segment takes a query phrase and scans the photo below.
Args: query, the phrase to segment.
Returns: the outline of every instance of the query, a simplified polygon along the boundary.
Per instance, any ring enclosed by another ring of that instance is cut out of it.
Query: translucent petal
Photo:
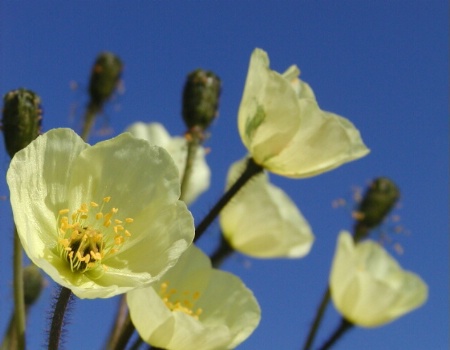
[[[289,177],[302,178],[313,176],[333,169],[345,163],[362,157],[369,153],[369,151],[362,141],[359,131],[355,128],[351,122],[346,119],[334,114],[321,111],[313,100],[302,100],[301,106],[302,123],[295,136],[288,145],[278,155],[266,160],[265,167],[272,172]]]
[[[380,246],[376,243],[371,241],[362,242],[354,246],[353,240],[349,233],[344,232],[340,234],[330,277],[330,284],[332,299],[337,309],[350,321],[360,326],[367,327],[375,327],[388,323],[422,305],[427,298],[427,286],[417,275],[403,270],[393,258]]]
[[[88,203],[92,201],[100,201],[105,197],[111,197],[110,206],[119,208],[122,217],[136,217],[143,211],[147,212],[153,209],[174,203],[179,197],[180,193],[178,172],[170,156],[165,149],[155,146],[151,146],[145,141],[135,138],[128,133],[124,133],[112,139],[98,143],[93,147],[89,147],[79,154],[78,158],[74,160],[73,171],[70,184],[70,204],[72,208],[76,208],[82,203]]]
[[[33,142],[13,159],[8,174],[8,181],[11,191],[11,201],[19,234],[25,250],[32,261],[46,272],[58,283],[70,289],[80,298],[109,297],[152,282],[171,267],[192,241],[194,232],[193,220],[184,203],[178,200],[180,183],[177,170],[170,155],[163,149],[125,134],[91,147],[84,143],[71,129],[56,129],[48,132]],[[104,197],[111,197],[107,205],[115,210],[122,219],[133,218],[132,228],[127,233],[127,238],[117,246],[114,230],[95,222],[96,215],[87,215],[81,226],[100,233],[105,252],[99,264],[91,266],[85,271],[72,270],[68,261],[63,255],[58,232],[58,212],[65,208],[71,213],[77,210],[84,203],[98,202],[101,210]],[[114,244],[116,252],[110,250]]]
[[[150,123],[148,124],[140,122],[136,122],[129,126],[125,131],[130,132],[133,136],[137,138],[146,140],[150,142],[155,145],[165,148],[169,143],[171,139],[169,134],[162,124],[158,123]]]
[[[74,161],[82,151],[89,146],[70,129],[55,129],[40,136],[27,147],[17,153],[12,160],[7,175],[7,181],[9,186],[11,202],[15,221],[20,239],[26,253],[33,262],[37,259],[49,254],[48,250],[56,247],[56,218],[60,209],[67,208],[70,196],[68,186],[73,169]]]
[[[178,169],[180,176],[180,180],[183,175],[185,168],[187,153],[187,142],[185,138],[181,137],[171,137],[161,123],[151,123],[147,124],[141,123],[134,123],[126,130],[136,137],[146,140],[151,143],[165,148],[172,157]],[[187,193],[184,194],[184,201],[188,204],[192,203],[197,197],[208,189],[210,184],[211,171],[205,160],[206,153],[204,147],[200,146],[195,157],[193,168],[187,188]]]
[[[131,291],[127,295],[131,318],[136,328],[143,339],[155,346],[171,349],[222,349],[233,348],[247,338],[259,323],[260,315],[260,309],[253,295],[243,284],[240,279],[228,273],[212,269],[209,259],[195,246],[191,246],[180,259],[178,263],[164,275],[160,282],[155,283],[150,287]],[[182,311],[176,310],[170,312],[171,316],[167,316],[168,309],[161,298],[168,294],[172,297],[168,300],[174,303],[178,301],[199,315],[198,319]]]
[[[313,92],[309,85],[298,78],[300,72],[297,66],[291,66],[283,75],[270,70],[267,53],[259,49],[255,49],[251,57],[249,70],[238,116],[238,126],[241,138],[255,161],[270,171],[285,176],[299,178],[313,176],[335,168],[345,163],[362,157],[369,152],[362,140],[358,130],[345,118],[321,110],[318,105]]]
[[[242,100],[239,108],[238,119],[238,126],[241,138],[256,161],[260,164],[267,158],[279,153],[288,143],[293,136],[300,123],[298,116],[297,98],[295,90],[291,87],[291,83],[280,74],[269,69],[269,59],[266,52],[256,48],[252,54]],[[258,146],[259,150],[255,151]]]
[[[233,248],[247,255],[263,258],[286,257],[291,258],[302,257],[310,251],[314,238],[310,226],[290,198],[279,188],[271,184],[266,174],[260,174],[243,187],[226,207],[222,211],[220,217],[220,224],[224,235]],[[228,179],[228,186],[230,186],[242,171],[245,165],[245,160],[236,163],[230,168]]]

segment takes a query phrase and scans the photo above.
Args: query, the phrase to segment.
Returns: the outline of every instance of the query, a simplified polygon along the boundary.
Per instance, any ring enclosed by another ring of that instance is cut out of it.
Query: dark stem
[[[234,253],[234,250],[223,236],[223,233],[221,236],[221,240],[219,245],[210,258],[211,260],[212,265],[214,268],[218,268],[224,261],[227,258],[232,254]]]
[[[51,325],[48,344],[48,349],[51,350],[59,349],[60,340],[61,340],[62,329],[64,318],[65,313],[67,309],[68,304],[72,296],[71,290],[65,287],[61,287],[60,293],[55,306],[53,315]]]
[[[141,337],[139,335],[134,343],[133,343],[129,349],[130,350],[138,350],[140,345],[144,342],[143,341]]]
[[[331,296],[329,287],[328,287],[325,292],[322,298],[322,300],[317,311],[316,316],[310,329],[307,340],[304,345],[303,350],[308,350],[312,347],[317,331],[320,326],[323,316]]]
[[[203,220],[196,228],[196,232],[194,242],[198,240],[203,234],[209,226],[219,214],[220,212],[235,194],[246,184],[249,179],[258,174],[263,172],[263,169],[260,165],[256,164],[252,158],[248,158],[246,169],[238,179],[223,195],[220,199]]]
[[[319,350],[325,350],[330,348],[336,342],[341,338],[343,334],[344,334],[353,327],[353,323],[343,318],[342,317],[341,321],[340,325],[339,325],[331,336]]]
[[[127,307],[126,298],[123,294],[120,299],[114,323],[111,329],[106,349],[113,349],[116,345],[126,320],[128,310]]]
[[[111,349],[118,350],[124,350],[132,335],[135,330],[135,328],[128,314],[125,320],[124,320],[121,333],[114,348]]]

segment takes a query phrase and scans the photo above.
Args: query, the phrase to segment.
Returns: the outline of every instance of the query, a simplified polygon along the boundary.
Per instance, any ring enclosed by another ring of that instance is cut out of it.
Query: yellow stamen
[[[128,230],[125,229],[126,224],[132,223],[134,219],[128,218],[121,220],[113,217],[118,213],[118,208],[114,207],[106,210],[107,214],[103,214],[104,205],[110,202],[111,197],[105,197],[101,206],[93,201],[81,204],[70,216],[66,216],[71,211],[68,209],[61,209],[58,213],[57,225],[56,229],[58,234],[58,250],[61,256],[68,260],[70,267],[73,271],[83,272],[101,266],[104,271],[108,268],[101,261],[107,255],[111,255],[117,253],[131,234]],[[113,220],[115,225],[111,227]]]

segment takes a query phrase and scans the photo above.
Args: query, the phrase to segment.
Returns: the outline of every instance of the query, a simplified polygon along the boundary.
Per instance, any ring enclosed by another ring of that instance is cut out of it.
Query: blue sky
[[[406,234],[395,234],[391,222],[374,234],[386,233],[405,250],[396,257],[402,266],[419,274],[429,285],[429,300],[424,306],[387,326],[371,330],[355,329],[345,336],[335,349],[447,349],[449,341],[448,178],[448,3],[444,1],[202,1],[98,1],[62,2],[48,1],[1,1],[0,6],[0,94],[19,87],[31,88],[41,96],[44,109],[43,130],[59,127],[72,127],[79,132],[91,65],[100,51],[109,50],[120,56],[126,65],[123,76],[125,92],[117,96],[99,120],[91,143],[106,138],[99,131],[102,125],[113,128],[110,136],[118,134],[134,121],[160,121],[175,135],[185,131],[180,115],[182,88],[186,74],[198,67],[214,70],[223,80],[220,116],[211,129],[211,137],[206,144],[211,150],[207,160],[213,172],[211,189],[191,207],[197,223],[219,197],[222,191],[228,166],[247,153],[238,136],[236,118],[251,53],[255,47],[263,48],[270,56],[272,68],[281,72],[294,63],[301,67],[302,79],[312,85],[321,108],[347,117],[357,126],[371,151],[369,156],[328,173],[305,180],[286,179],[272,175],[270,179],[290,194],[312,226],[316,239],[311,254],[300,260],[257,260],[236,254],[222,267],[240,276],[255,294],[262,308],[262,321],[259,328],[239,349],[298,349],[303,342],[326,283],[338,231],[351,228],[351,199],[353,186],[365,187],[373,177],[388,176],[398,184],[402,192],[401,204],[395,211]],[[78,300],[74,305],[66,339],[67,349],[100,348],[110,326],[117,299],[88,301]],[[4,331],[12,305],[11,276],[12,225],[8,200],[0,202],[4,239],[0,249],[0,333]],[[45,336],[42,331],[54,286],[51,282],[31,314],[28,339],[31,349],[41,349]],[[319,345],[337,324],[338,314],[330,307],[318,336]],[[218,238],[219,228],[216,222],[200,242],[205,251],[211,251]],[[10,161],[3,150],[0,155],[0,173],[5,174]],[[348,208],[333,209],[332,200],[342,197],[349,201]],[[0,186],[0,195],[8,196],[5,183]],[[76,90],[69,88],[74,81],[79,85]]]

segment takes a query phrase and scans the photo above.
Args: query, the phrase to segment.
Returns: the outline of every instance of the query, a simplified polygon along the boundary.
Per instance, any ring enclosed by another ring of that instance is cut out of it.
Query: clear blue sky
[[[239,349],[299,349],[326,285],[338,230],[351,228],[350,208],[332,209],[331,202],[340,196],[350,200],[352,186],[364,186],[375,176],[389,176],[402,190],[401,208],[395,210],[409,235],[396,235],[391,223],[382,228],[405,249],[397,258],[403,267],[420,274],[429,286],[429,300],[424,306],[387,326],[371,330],[355,329],[340,342],[336,349],[435,349],[448,349],[449,310],[448,151],[448,1],[111,1],[1,1],[0,6],[0,94],[19,87],[31,88],[41,96],[44,108],[44,130],[62,126],[80,129],[80,119],[87,96],[88,75],[96,55],[103,50],[115,51],[125,63],[123,78],[126,90],[106,110],[97,127],[102,123],[113,128],[112,136],[121,132],[133,121],[163,122],[173,135],[185,132],[180,116],[182,88],[186,74],[197,67],[214,70],[223,80],[220,116],[211,129],[212,137],[206,144],[211,150],[208,160],[213,172],[211,189],[191,207],[197,223],[219,197],[222,191],[228,166],[247,152],[238,137],[236,118],[252,49],[259,47],[269,52],[272,68],[281,72],[294,62],[301,68],[303,79],[311,85],[322,108],[346,116],[358,127],[371,152],[370,156],[309,180],[293,180],[272,176],[272,180],[290,194],[312,226],[316,239],[311,254],[300,260],[255,260],[236,254],[222,267],[240,276],[254,292],[262,308],[262,321],[259,328]],[[88,301],[79,300],[74,304],[67,336],[67,349],[99,349],[110,326],[117,299]],[[0,202],[3,242],[0,246],[0,331],[3,335],[12,304],[11,250],[12,236],[9,201]],[[28,339],[31,349],[41,349],[45,336],[42,330],[47,321],[47,310],[54,286],[51,282],[31,314]],[[334,327],[339,317],[331,306],[317,338],[319,345]],[[217,241],[219,229],[216,222],[200,243],[209,252]],[[7,153],[0,151],[0,174],[5,175],[9,162]],[[8,196],[8,190],[2,181],[0,195]],[[95,143],[105,137],[98,134],[90,140]],[[79,84],[78,90],[70,90],[71,81]]]

